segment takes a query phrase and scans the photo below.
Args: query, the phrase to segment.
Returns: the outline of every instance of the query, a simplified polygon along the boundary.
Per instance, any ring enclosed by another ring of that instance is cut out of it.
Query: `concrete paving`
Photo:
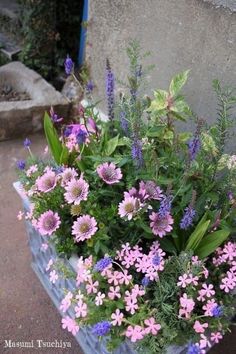
[[[0,280],[1,284],[0,293],[0,353],[26,353],[30,354],[35,352],[48,354],[83,354],[74,338],[68,332],[61,329],[61,318],[30,266],[31,258],[28,247],[24,223],[17,220],[16,215],[21,208],[21,204],[20,200],[13,189],[12,184],[17,178],[15,170],[15,164],[18,159],[27,157],[27,153],[22,145],[22,140],[16,140],[12,141],[0,142],[0,252]],[[236,331],[234,326],[231,334],[226,336],[222,343],[211,350],[210,354],[231,354],[236,353],[235,338]],[[46,342],[62,341],[71,343],[71,348],[62,349],[58,348],[37,348],[37,340],[42,340]],[[42,135],[34,135],[33,137],[29,137],[32,141],[32,151],[37,155],[42,153],[46,144]],[[4,348],[5,340],[10,340],[20,342],[34,342],[34,348]]]

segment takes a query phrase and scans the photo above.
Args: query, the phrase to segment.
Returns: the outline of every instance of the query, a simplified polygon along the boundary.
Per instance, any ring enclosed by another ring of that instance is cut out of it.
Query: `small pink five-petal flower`
[[[53,271],[51,271],[49,275],[50,275],[50,280],[54,285],[55,283],[58,279],[58,275],[54,269]]]
[[[181,288],[186,288],[187,284],[188,286],[188,280],[187,282],[188,278],[188,275],[186,274],[182,274],[184,275],[179,277],[179,283],[178,281],[177,285],[183,287]]]
[[[119,281],[120,277],[120,272],[116,271],[112,272],[114,273],[110,272],[107,273],[108,281],[109,284],[113,283],[116,287],[119,284],[120,280]]]
[[[110,322],[113,324],[111,325],[116,326],[120,326],[122,323],[124,316],[122,312],[121,313],[119,309],[116,309],[115,313],[112,313],[111,318],[114,320]]]
[[[217,344],[219,343],[219,342],[223,337],[221,333],[219,332],[212,332],[211,335],[210,340],[211,338],[211,341]]]
[[[119,272],[119,284],[122,284],[129,285],[129,283],[130,283],[132,279],[132,275],[129,275],[127,270],[124,270],[124,272]]]
[[[97,297],[96,295],[95,302],[96,306],[99,306],[103,304],[103,299],[105,298],[105,294],[104,294],[100,292],[98,292]]]
[[[91,280],[90,279],[88,284],[86,284],[86,289],[88,294],[95,293],[97,293],[98,292],[97,287],[99,286],[99,282],[97,281],[94,282]]]
[[[70,332],[75,336],[79,330],[79,326],[77,324],[74,319],[72,319],[68,316],[66,316],[66,317],[62,319],[62,328],[65,329],[67,328],[69,332]]]
[[[144,322],[147,327],[146,327],[144,331],[145,331],[146,334],[150,334],[155,335],[159,333],[157,332],[161,329],[161,325],[156,323],[154,318],[152,317],[150,318],[145,320]]]
[[[109,289],[108,295],[109,299],[113,300],[116,298],[114,297],[121,298],[120,289],[120,287],[118,286],[114,287],[112,285]]]
[[[205,301],[205,297],[211,298],[210,297],[214,296],[215,293],[214,288],[212,284],[207,285],[205,282],[202,286],[202,289],[197,293],[199,293],[199,297],[197,299],[200,301]]]
[[[208,328],[208,323],[203,323],[202,325],[199,321],[195,321],[193,328],[194,329],[196,333],[204,333],[206,328]]]
[[[125,334],[129,339],[130,337],[131,342],[135,342],[139,340],[143,339],[143,330],[141,326],[137,325],[134,326],[134,327],[130,325],[130,327],[129,325],[125,333]]]
[[[125,306],[126,311],[131,313],[133,315],[135,313],[138,308],[137,300],[135,299],[127,299],[126,304],[126,308]]]
[[[75,312],[76,312],[75,316],[78,317],[86,317],[87,315],[87,304],[85,303],[81,300],[79,300],[76,307],[75,308]]]

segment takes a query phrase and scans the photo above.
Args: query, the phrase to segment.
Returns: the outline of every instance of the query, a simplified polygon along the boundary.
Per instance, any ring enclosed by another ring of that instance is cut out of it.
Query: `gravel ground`
[[[22,145],[22,140],[13,140],[15,141],[0,142],[0,238],[1,245],[0,250],[0,280],[1,284],[0,293],[0,306],[1,310],[0,319],[0,353],[26,353],[30,354],[35,352],[48,354],[83,354],[74,338],[68,332],[61,329],[61,321],[60,316],[32,270],[30,266],[31,259],[29,249],[28,249],[24,223],[17,220],[16,216],[21,207],[21,203],[19,198],[13,189],[12,184],[17,178],[14,166],[17,160],[26,157],[26,152]],[[234,326],[231,334],[227,335],[221,343],[210,351],[210,354],[236,354],[235,338],[236,331]],[[29,138],[32,140],[32,150],[36,155],[43,151],[46,144],[42,135],[35,135]],[[45,342],[52,342],[57,341],[68,342],[71,348],[62,349],[58,348],[38,348],[38,344],[37,340],[41,340]],[[5,340],[10,340],[20,342],[34,342],[34,348],[4,348]]]

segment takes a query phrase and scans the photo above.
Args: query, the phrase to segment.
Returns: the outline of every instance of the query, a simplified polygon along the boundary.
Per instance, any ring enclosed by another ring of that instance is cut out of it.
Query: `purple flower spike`
[[[107,58],[106,65],[106,92],[108,108],[108,117],[112,122],[114,119],[114,86],[115,80],[113,72],[112,72],[110,64],[108,59]]]
[[[65,71],[67,75],[70,75],[71,74],[73,70],[74,64],[72,60],[69,56],[68,54],[67,57],[64,63]]]
[[[86,87],[86,92],[89,94],[91,94],[94,88],[94,84],[93,84],[92,80],[89,80],[86,84],[85,89]]]
[[[196,157],[201,147],[201,143],[200,139],[197,135],[195,136],[191,139],[189,140],[188,144],[190,160],[191,161],[195,160]]]
[[[188,346],[187,353],[188,354],[201,354],[201,350],[199,346],[200,345],[195,344],[191,344]]]
[[[104,257],[95,264],[94,270],[98,272],[101,272],[106,268],[112,263],[112,259],[109,257]]]
[[[19,160],[19,162],[18,160],[16,164],[18,169],[20,170],[24,170],[26,165],[25,161],[23,160]]]
[[[99,336],[103,336],[107,335],[111,328],[111,326],[110,322],[106,321],[103,321],[99,322],[92,326],[92,333],[95,335]]]
[[[27,138],[24,140],[24,146],[25,148],[29,148],[29,147],[31,144],[31,140]]]
[[[140,168],[142,167],[144,162],[143,159],[142,148],[142,144],[140,140],[136,139],[135,139],[132,144],[131,150],[131,154],[133,159],[135,162],[137,167]]]
[[[50,116],[51,118],[54,123],[58,123],[62,121],[63,119],[64,118],[60,117],[54,112],[53,107],[51,107],[50,112]]]
[[[185,212],[180,223],[180,228],[184,230],[185,230],[192,225],[194,217],[195,217],[196,213],[195,209],[194,209],[190,206],[188,206],[185,210]]]

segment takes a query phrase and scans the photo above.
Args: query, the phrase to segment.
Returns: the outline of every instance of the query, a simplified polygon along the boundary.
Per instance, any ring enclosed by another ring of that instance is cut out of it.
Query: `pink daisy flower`
[[[64,195],[65,199],[69,204],[74,203],[75,205],[79,205],[81,201],[86,200],[88,195],[89,186],[87,182],[81,176],[79,180],[74,179],[69,182],[65,188],[66,192]]]
[[[152,212],[152,213],[149,217],[151,221],[150,226],[152,229],[153,234],[162,238],[164,236],[174,228],[171,226],[174,222],[174,221],[171,215],[168,213],[163,217],[160,216],[159,213]]]
[[[98,230],[97,225],[97,223],[94,217],[92,217],[89,215],[84,215],[77,218],[77,220],[73,223],[72,230],[72,235],[74,235],[77,242],[87,240],[85,239],[90,239],[96,232]]]
[[[96,170],[99,176],[105,183],[109,184],[113,184],[117,183],[121,180],[122,176],[122,173],[120,168],[117,168],[115,164],[113,163],[104,163],[100,165],[99,165]]]
[[[52,235],[59,227],[61,223],[58,213],[55,213],[51,210],[49,210],[40,215],[36,225],[39,232],[43,235]]]
[[[141,181],[139,186],[140,188],[140,193],[142,193],[142,190],[145,194],[145,197],[148,198],[156,200],[161,200],[163,196],[162,191],[159,186],[156,185],[155,182],[151,181],[145,181],[147,182]]]
[[[129,220],[131,220],[135,215],[138,211],[140,207],[140,204],[138,199],[131,196],[132,197],[127,197],[120,203],[119,204],[118,213],[122,219],[123,218],[125,217]]]
[[[74,168],[67,168],[61,173],[62,181],[61,179],[61,184],[64,188],[72,179],[75,179],[78,175],[78,174]]]
[[[56,185],[57,180],[56,175],[56,173],[49,169],[40,177],[38,177],[36,181],[36,185],[38,190],[45,193],[50,191],[54,189]]]

